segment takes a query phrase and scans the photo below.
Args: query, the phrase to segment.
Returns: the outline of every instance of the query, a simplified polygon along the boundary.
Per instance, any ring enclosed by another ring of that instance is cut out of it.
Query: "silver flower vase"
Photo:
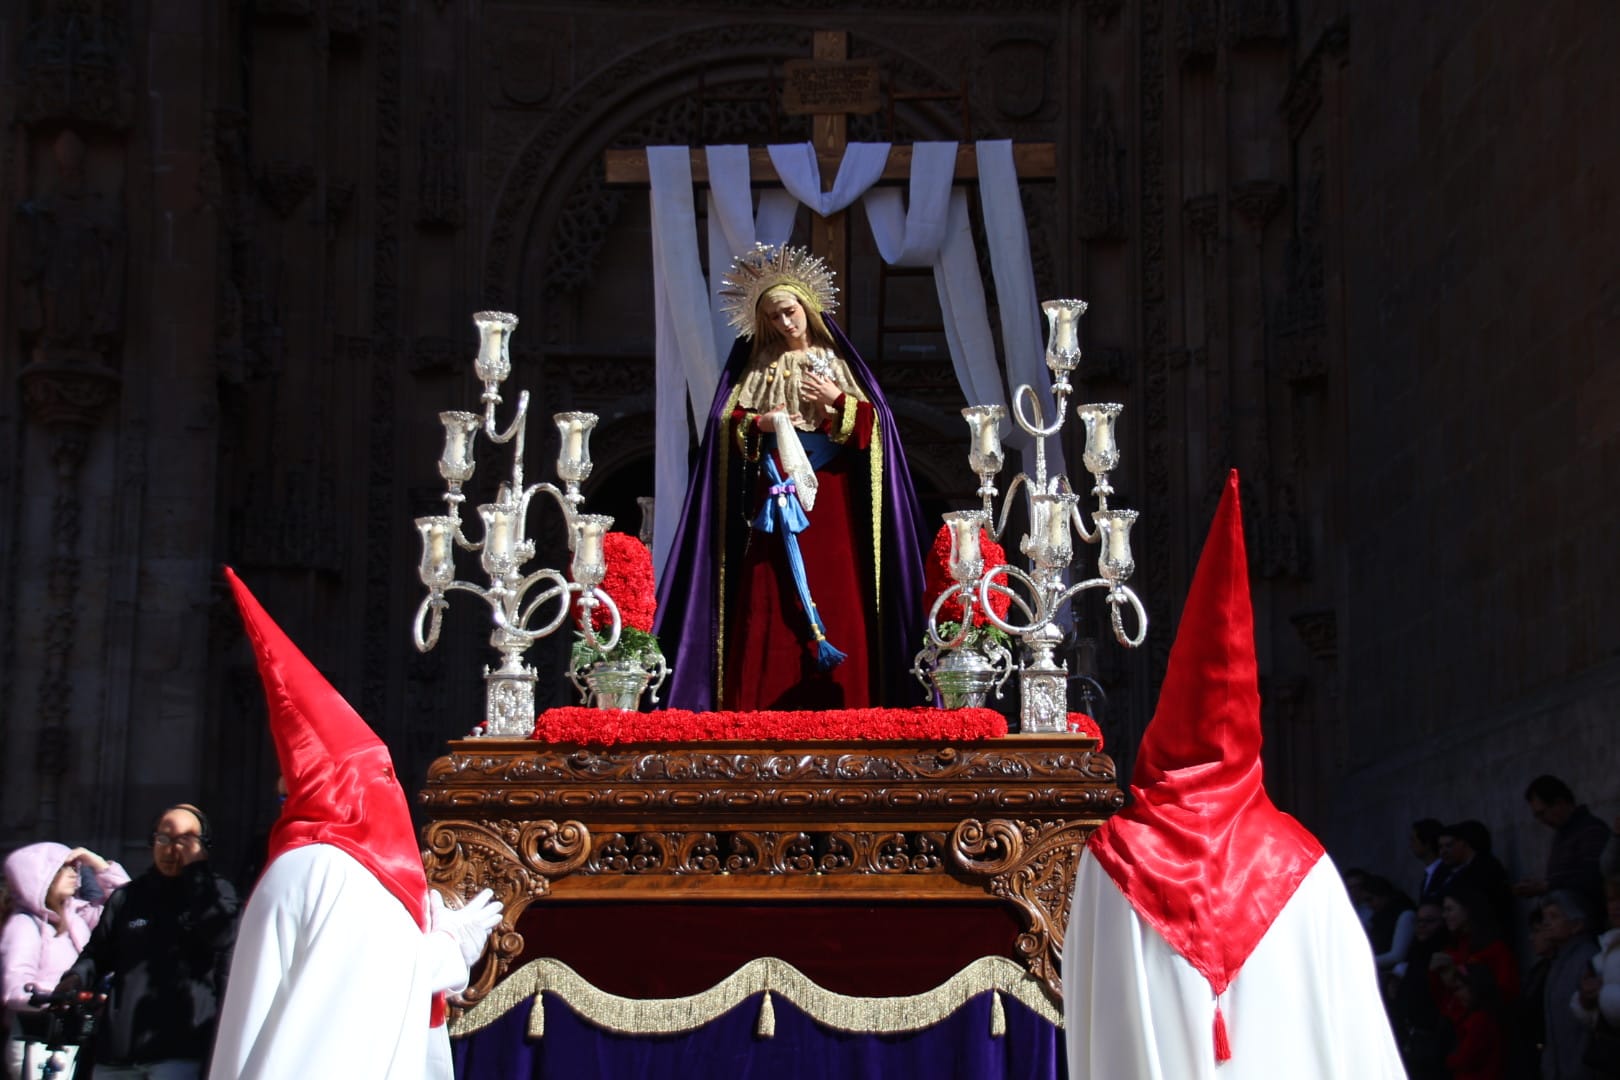
[[[945,709],[977,708],[984,707],[987,694],[994,689],[998,698],[1013,667],[1012,653],[1000,645],[989,643],[974,647],[961,647],[944,649],[926,648],[917,655],[912,672],[923,684],[936,692],[941,707]]]
[[[642,696],[651,683],[651,703],[658,703],[658,693],[667,675],[667,669],[662,656],[656,656],[650,669],[637,660],[599,660],[588,667],[570,672],[571,679],[581,694],[582,702],[599,709],[637,710]]]

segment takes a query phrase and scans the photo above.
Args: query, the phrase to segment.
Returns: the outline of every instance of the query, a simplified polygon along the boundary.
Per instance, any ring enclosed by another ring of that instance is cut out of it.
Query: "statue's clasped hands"
[[[801,377],[801,399],[818,405],[829,410],[841,395],[842,391],[834,381],[812,372],[804,372]]]

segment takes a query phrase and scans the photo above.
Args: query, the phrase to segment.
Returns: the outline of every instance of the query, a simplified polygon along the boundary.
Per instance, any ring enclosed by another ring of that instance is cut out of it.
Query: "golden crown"
[[[730,324],[738,329],[740,336],[752,339],[756,330],[756,313],[760,298],[772,289],[782,286],[790,287],[802,297],[807,307],[818,313],[829,313],[836,310],[836,292],[832,272],[820,258],[811,254],[807,249],[756,243],[753,249],[737,257],[722,281],[721,304]]]

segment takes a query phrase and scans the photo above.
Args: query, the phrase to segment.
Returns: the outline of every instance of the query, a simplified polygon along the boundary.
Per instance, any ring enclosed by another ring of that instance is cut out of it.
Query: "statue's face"
[[[759,303],[759,323],[770,326],[773,333],[782,339],[792,349],[803,349],[808,347],[806,314],[802,305],[796,297],[784,291],[769,292]]]

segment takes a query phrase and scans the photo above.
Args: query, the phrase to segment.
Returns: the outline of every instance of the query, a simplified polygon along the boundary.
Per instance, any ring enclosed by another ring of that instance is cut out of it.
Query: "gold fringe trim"
[[[647,1000],[622,997],[598,989],[561,961],[546,958],[530,962],[496,986],[483,999],[449,1025],[452,1036],[460,1037],[475,1033],[526,1001],[531,1007],[527,1029],[532,1038],[544,1037],[543,993],[552,993],[582,1018],[599,1027],[619,1034],[646,1035],[680,1034],[698,1029],[763,991],[756,1034],[772,1038],[775,1028],[774,994],[782,996],[822,1026],[853,1034],[898,1034],[920,1030],[943,1021],[980,993],[992,992],[991,1036],[1005,1036],[1006,1020],[1000,994],[1008,994],[1058,1028],[1063,1027],[1062,1009],[1050,999],[1045,984],[1011,959],[987,956],[971,963],[942,985],[918,995],[874,998],[843,995],[822,988],[789,963],[776,957],[754,959],[708,990],[687,997]]]
[[[762,996],[761,1008],[756,1027],[756,1036],[763,1038],[774,1038],[775,1030],[775,1015],[771,993],[768,989]]]

